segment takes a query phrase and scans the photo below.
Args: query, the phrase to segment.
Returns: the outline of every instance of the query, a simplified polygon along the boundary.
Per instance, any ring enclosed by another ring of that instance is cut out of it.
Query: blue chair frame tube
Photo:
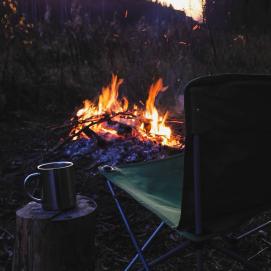
[[[132,231],[127,218],[118,199],[113,187],[112,183],[108,179],[107,181],[107,185],[113,197],[120,214],[125,225],[132,242],[137,252],[137,253],[132,259],[124,270],[124,271],[128,271],[134,264],[138,258],[139,257],[142,263],[144,268],[139,270],[144,270],[148,271],[150,266],[152,267],[157,264],[165,261],[176,253],[181,251],[188,247],[191,243],[191,241],[187,240],[182,243],[159,257],[147,263],[142,253],[146,249],[157,234],[158,234],[165,224],[165,222],[161,222],[157,228],[154,231],[141,248],[140,248],[136,239]]]
[[[132,242],[136,250],[143,265],[145,270],[148,271],[149,271],[149,268],[147,263],[138,244],[136,239],[132,231],[128,221],[119,201],[113,188],[110,181],[108,180],[107,179],[107,184],[112,195],[114,199],[118,209],[121,215],[123,221],[128,232]]]
[[[148,265],[149,267],[153,267],[153,266],[163,262],[170,258],[179,252],[184,250],[185,249],[192,244],[190,240],[185,240],[187,241],[184,241],[179,245],[172,249],[166,253],[155,259],[149,262]],[[140,269],[137,271],[142,271],[145,269]]]
[[[165,224],[165,222],[161,222],[159,225],[147,240],[144,244],[141,249],[142,252],[146,251],[145,250],[151,242],[156,236],[163,227]],[[130,269],[134,264],[138,258],[138,256],[140,255],[136,254],[129,263],[127,267],[123,270],[126,271],[130,270]]]

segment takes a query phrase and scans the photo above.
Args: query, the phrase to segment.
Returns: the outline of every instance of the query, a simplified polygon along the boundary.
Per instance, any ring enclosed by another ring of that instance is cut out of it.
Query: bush
[[[16,9],[9,7],[5,12],[0,14],[3,19],[8,11],[8,19],[0,20],[11,26],[6,35],[3,24],[1,24],[1,40],[6,40],[0,53],[2,75],[1,80],[4,86],[4,91],[8,105],[16,109],[29,109],[39,111],[50,110],[58,108],[71,108],[78,104],[85,98],[92,98],[96,96],[101,87],[108,83],[113,72],[125,79],[122,90],[131,100],[145,100],[149,85],[160,76],[170,88],[164,93],[163,104],[174,105],[188,80],[200,75],[224,72],[239,72],[270,73],[271,54],[269,51],[271,40],[269,36],[258,36],[254,34],[212,32],[203,25],[194,28],[196,23],[191,20],[179,20],[178,14],[174,13],[166,19],[150,21],[143,17],[134,22],[127,22],[117,14],[110,20],[103,20],[98,17],[93,23],[82,13],[80,7],[73,10],[72,17],[60,28],[55,27],[54,23],[47,21],[37,22],[34,26],[26,22],[25,18],[16,14]],[[7,4],[12,0],[5,0]]]

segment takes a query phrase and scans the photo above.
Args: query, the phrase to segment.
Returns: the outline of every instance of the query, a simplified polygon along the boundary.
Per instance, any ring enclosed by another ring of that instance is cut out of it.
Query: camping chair
[[[239,75],[227,74],[222,75],[203,77],[191,81],[185,88],[185,117],[186,131],[184,152],[166,159],[121,166],[117,167],[105,166],[100,167],[100,171],[106,178],[108,187],[114,199],[137,253],[124,270],[129,270],[138,259],[143,263],[143,270],[149,270],[155,265],[165,260],[188,247],[194,245],[197,261],[197,271],[203,270],[203,261],[202,252],[204,248],[215,248],[242,263],[249,269],[254,271],[260,269],[234,252],[224,247],[219,247],[212,242],[213,238],[221,234],[229,233],[235,227],[262,211],[270,209],[271,205],[271,177],[270,162],[271,138],[271,115],[269,111],[271,99],[271,77],[262,75]],[[115,191],[115,185],[125,191],[141,204],[159,217],[162,222],[141,248],[132,231]],[[165,224],[170,226],[183,236],[185,241],[172,250],[152,261],[147,261],[144,256],[144,252]],[[268,222],[235,238],[237,240],[271,224]]]

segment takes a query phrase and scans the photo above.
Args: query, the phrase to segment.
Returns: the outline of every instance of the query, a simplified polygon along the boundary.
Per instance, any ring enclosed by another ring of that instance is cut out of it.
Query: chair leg
[[[181,244],[174,248],[164,254],[153,260],[148,263],[149,267],[153,267],[158,264],[164,262],[168,259],[176,255],[180,252],[185,250],[187,247],[191,245],[191,241],[187,240],[185,242],[184,240]],[[139,269],[138,271],[143,271],[143,269]]]
[[[253,228],[253,229],[250,230],[240,235],[235,237],[235,236],[230,237],[232,236],[229,237],[232,238],[237,241],[238,241],[256,232],[257,232],[262,229],[266,228],[266,227],[271,225],[271,221],[269,221],[265,223]]]
[[[197,249],[196,253],[196,257],[197,271],[203,271],[204,269],[203,264],[204,266],[203,257],[203,249]]]
[[[136,239],[132,231],[125,214],[120,203],[114,190],[110,181],[108,180],[107,179],[107,184],[110,191],[113,197],[117,207],[121,215],[121,217],[123,221],[128,232],[132,242],[137,252],[145,270],[145,271],[149,271],[149,268],[147,263],[144,257]]]
[[[161,222],[159,225],[152,234],[147,240],[144,244],[141,249],[142,252],[145,251],[145,250],[151,242],[157,235],[161,229],[162,229],[165,224],[165,222]],[[137,253],[132,259],[124,270],[125,271],[131,270],[130,269],[134,264],[138,258],[139,255]]]

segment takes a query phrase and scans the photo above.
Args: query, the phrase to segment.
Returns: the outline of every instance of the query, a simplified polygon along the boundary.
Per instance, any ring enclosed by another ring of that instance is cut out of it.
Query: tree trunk
[[[94,242],[96,218],[96,203],[89,198],[81,196],[77,196],[77,208],[60,213],[56,212],[46,211],[42,209],[41,205],[35,202],[31,202],[16,212],[16,238],[13,265],[13,271],[72,271],[76,270],[85,271],[90,271],[94,270],[94,263],[95,255]]]

